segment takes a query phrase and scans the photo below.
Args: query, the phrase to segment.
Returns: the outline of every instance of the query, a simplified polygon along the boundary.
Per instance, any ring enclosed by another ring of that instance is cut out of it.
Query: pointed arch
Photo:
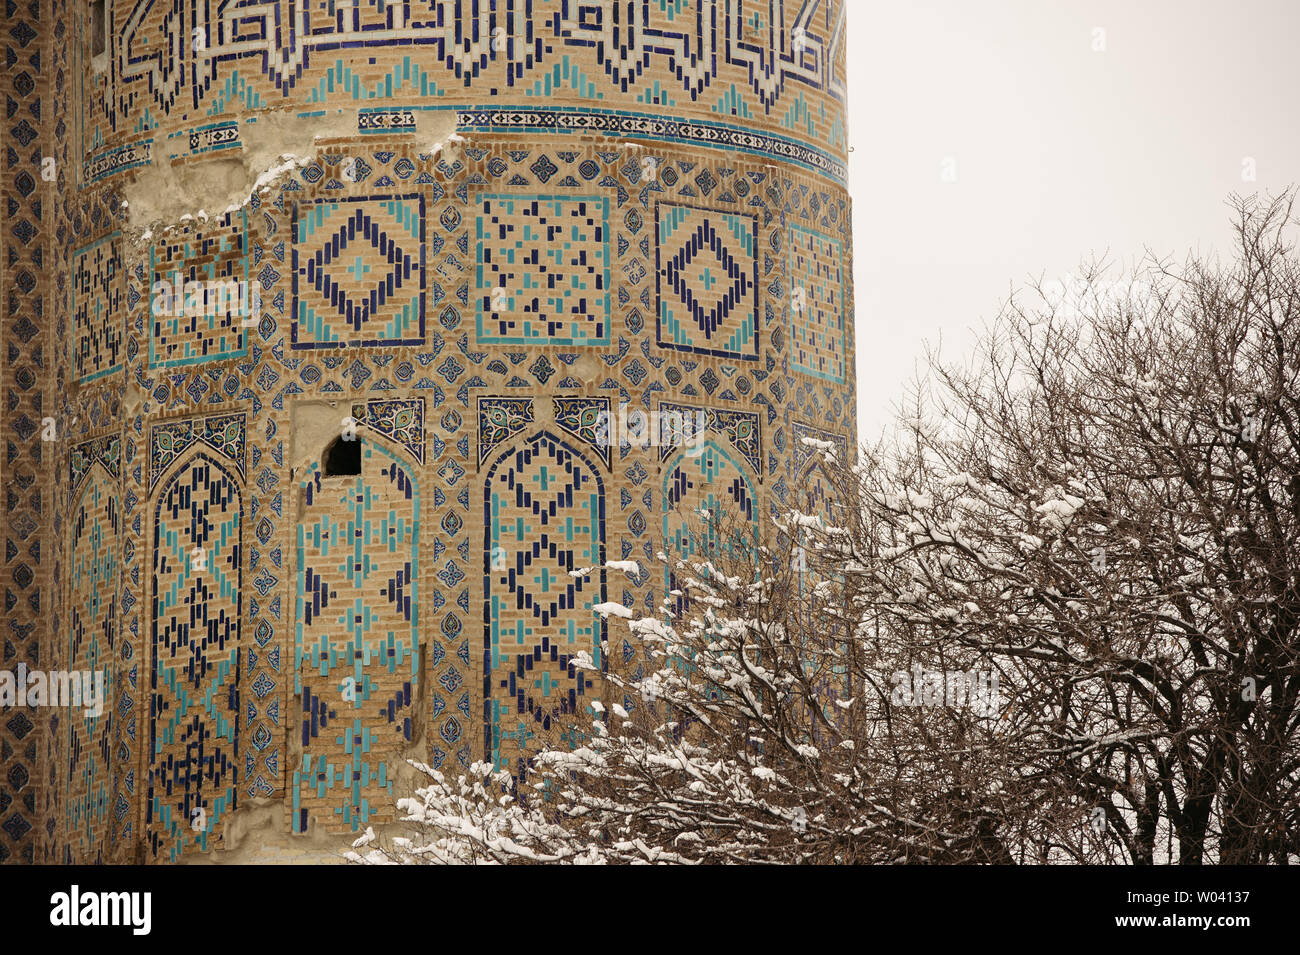
[[[220,837],[226,816],[237,808],[240,636],[242,613],[242,488],[230,464],[205,448],[190,453],[164,472],[154,496],[151,569],[150,662],[151,719],[145,823],[152,855],[176,862],[190,846],[206,852]]]
[[[759,510],[754,481],[743,462],[711,435],[694,448],[683,449],[669,459],[665,468],[662,490],[665,550],[671,556],[686,560],[702,555],[734,553],[738,548],[750,546],[757,542]],[[666,577],[667,593],[679,589],[674,569],[670,565]],[[674,610],[685,610],[685,596],[673,598]]]
[[[600,469],[583,451],[544,429],[498,454],[484,477],[484,628],[483,667],[484,751],[495,767],[521,774],[539,733],[562,730],[561,719],[578,714],[594,685],[586,671],[571,666],[572,657],[584,650],[603,671],[604,619],[595,609],[605,595],[605,486]],[[587,577],[570,576],[569,570],[595,568]]]
[[[83,707],[69,709],[66,721],[65,773],[60,801],[69,862],[102,862],[107,855],[114,767],[111,751],[113,702],[116,692],[114,665],[118,628],[122,520],[119,479],[101,460],[91,463],[73,497],[69,529],[67,578],[68,634],[64,669],[75,676],[89,672],[101,699],[99,709]]]
[[[798,529],[799,539],[794,541],[797,564],[794,568],[794,581],[800,603],[798,612],[803,620],[802,631],[810,641],[823,641],[840,649],[838,655],[816,652],[803,654],[804,671],[813,682],[823,715],[833,723],[842,721],[844,711],[832,704],[834,700],[847,700],[853,696],[847,660],[847,627],[841,620],[828,628],[824,615],[817,612],[810,597],[823,583],[844,584],[844,574],[836,572],[826,575],[823,568],[808,565],[807,531],[801,524]],[[820,521],[823,530],[835,525],[837,509],[843,504],[837,499],[836,486],[823,456],[817,455],[809,458],[798,474],[795,510]],[[810,739],[815,743],[821,743],[821,724],[809,717]]]
[[[300,731],[292,740],[292,832],[305,833],[313,823],[329,832],[355,832],[372,823],[393,818],[393,780],[412,741],[421,736],[419,573],[420,483],[410,452],[365,428],[356,434],[359,473],[333,476],[325,474],[321,459],[311,463],[297,481],[299,521],[295,531],[294,707],[300,714]]]
[[[834,518],[834,511],[839,504],[833,479],[826,467],[825,462],[819,458],[810,462],[800,475],[797,482],[798,496],[797,507],[804,514],[821,518],[828,527]]]

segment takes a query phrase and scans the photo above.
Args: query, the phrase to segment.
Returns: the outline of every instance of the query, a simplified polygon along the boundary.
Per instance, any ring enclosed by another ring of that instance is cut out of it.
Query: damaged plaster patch
[[[181,864],[192,865],[265,864],[341,864],[344,860],[342,854],[352,840],[345,836],[330,834],[311,824],[306,834],[290,834],[285,817],[285,807],[280,800],[252,799],[242,803],[239,809],[228,817],[223,828],[222,841],[213,852],[188,854],[182,857]]]
[[[257,191],[265,191],[282,176],[312,161],[321,147],[345,141],[354,148],[357,135],[357,112],[340,110],[330,114],[304,116],[280,109],[259,112],[241,125],[242,149],[217,154],[205,160],[177,165],[162,163],[140,170],[121,188],[122,206],[127,212],[127,227],[147,242],[155,228],[191,224],[241,209]],[[421,114],[414,132],[406,135],[426,142],[431,153],[437,155],[447,148],[458,149],[464,141],[457,133],[457,112],[450,110]]]
[[[158,231],[202,225],[208,218],[240,210],[256,193],[267,193],[278,179],[314,160],[321,149],[329,145],[357,148],[357,112],[340,110],[328,115],[301,116],[281,109],[259,112],[241,126],[242,147],[200,161],[176,165],[162,163],[142,169],[121,186],[121,207],[127,214],[127,230],[138,244],[148,243]],[[449,110],[420,114],[415,131],[395,138],[423,140],[434,157],[448,151],[455,160],[465,139],[457,133],[457,112]]]
[[[449,146],[453,150],[457,149],[466,141],[458,133],[458,113],[454,110],[438,110],[416,113],[416,129],[406,136],[393,138],[397,141],[411,138],[427,143],[420,149],[427,149],[429,155],[436,156]]]
[[[349,418],[351,403],[346,401],[315,400],[294,402],[291,407],[290,448],[289,463],[295,475],[301,474],[303,470],[320,460],[326,448],[343,433],[344,419]]]
[[[453,110],[426,113],[417,117],[417,130],[423,119],[423,136],[428,137],[431,142],[430,148],[435,153],[439,152],[450,143],[463,143],[464,139],[457,133],[458,125],[457,120],[459,115]]]
[[[315,153],[317,139],[343,133],[355,121],[346,113],[324,116],[302,117],[283,111],[265,111],[241,127],[243,147],[206,160],[178,165],[162,163],[140,170],[130,182],[124,184],[120,193],[127,204],[129,229],[146,230],[158,224],[168,225],[200,219],[238,209],[248,202],[253,193],[296,166],[307,164]]]

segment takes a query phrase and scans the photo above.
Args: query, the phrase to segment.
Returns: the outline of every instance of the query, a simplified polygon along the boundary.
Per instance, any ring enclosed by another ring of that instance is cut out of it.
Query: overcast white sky
[[[1127,264],[1148,245],[1165,254],[1224,249],[1229,235],[1224,201],[1230,192],[1281,190],[1300,179],[1300,0],[849,0],[850,188],[854,199],[856,336],[860,432],[873,439],[890,420],[927,342],[942,342],[944,355],[957,358],[970,346],[970,332],[995,314],[1012,285],[1042,275],[1048,280],[1066,278],[1090,252]],[[1243,159],[1253,159],[1257,179],[1243,182]],[[944,182],[943,171],[955,168],[956,182]]]

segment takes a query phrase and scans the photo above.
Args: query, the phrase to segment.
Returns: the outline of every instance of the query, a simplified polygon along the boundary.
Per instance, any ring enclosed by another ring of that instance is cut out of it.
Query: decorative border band
[[[85,182],[92,183],[125,170],[148,165],[152,162],[152,138],[141,141],[107,149],[92,156],[83,163],[83,178]]]
[[[461,106],[456,108],[460,130],[528,132],[546,131],[580,133],[655,140],[732,150],[793,163],[830,178],[843,187],[847,180],[846,165],[828,153],[797,141],[757,132],[753,129],[656,115],[607,110],[518,108],[485,110]]]
[[[367,134],[414,132],[414,112],[455,111],[460,131],[595,134],[611,137],[647,140],[727,150],[790,163],[826,177],[843,187],[847,182],[847,165],[830,153],[792,139],[725,124],[622,111],[579,108],[545,108],[513,107],[487,110],[469,105],[431,105],[386,109],[358,110],[358,132]],[[88,183],[110,175],[151,162],[152,139],[108,149],[90,158],[85,165]],[[231,148],[236,131],[225,128],[210,134],[217,141],[204,148]]]

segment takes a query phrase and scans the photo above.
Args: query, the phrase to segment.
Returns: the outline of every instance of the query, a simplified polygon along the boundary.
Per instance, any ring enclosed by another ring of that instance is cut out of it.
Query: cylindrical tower
[[[850,448],[854,435],[850,212],[845,187],[844,4],[835,0],[309,0],[181,4],[102,0],[72,10],[66,119],[74,168],[65,208],[69,334],[61,341],[63,447],[53,643],[66,667],[103,672],[111,702],[98,717],[75,713],[53,731],[50,778],[58,790],[50,858],[175,861],[218,847],[246,853],[342,839],[392,819],[408,757],[449,769],[486,759],[511,768],[603,690],[599,679],[569,664],[579,651],[634,674],[643,657],[623,624],[592,609],[606,601],[653,613],[666,590],[658,551],[688,548],[687,515],[701,507],[738,515],[761,534],[782,508],[821,506],[807,438]]]

